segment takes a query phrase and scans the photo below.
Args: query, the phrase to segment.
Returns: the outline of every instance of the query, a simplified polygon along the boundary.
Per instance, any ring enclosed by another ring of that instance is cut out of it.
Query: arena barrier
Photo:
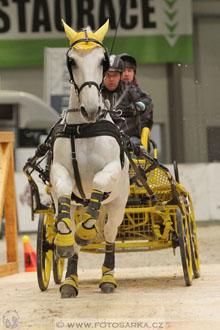
[[[5,276],[19,272],[18,265],[18,258],[17,235],[17,225],[16,202],[15,194],[14,175],[14,159],[13,150],[14,134],[11,132],[0,132],[0,229],[3,216],[3,212],[4,210],[5,226],[5,232],[7,252],[7,263],[0,266],[0,277]]]

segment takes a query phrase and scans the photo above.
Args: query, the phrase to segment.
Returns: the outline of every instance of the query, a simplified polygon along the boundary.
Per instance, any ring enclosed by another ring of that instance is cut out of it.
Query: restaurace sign
[[[133,55],[139,56],[141,46],[148,51],[146,55],[139,58],[142,62],[157,62],[162,56],[152,58],[156,51],[151,47],[157,47],[166,46],[164,54],[164,62],[166,60],[168,48],[176,47],[178,43],[182,46],[190,45],[192,38],[192,27],[191,0],[81,0],[0,0],[0,41],[23,41],[28,40],[32,41],[35,39],[44,41],[57,40],[55,46],[59,46],[59,39],[65,38],[64,32],[61,20],[62,17],[74,30],[79,30],[89,24],[93,30],[98,29],[109,17],[110,21],[109,29],[107,36],[111,41],[116,29],[119,20],[117,35],[119,42],[114,51],[121,51],[121,46],[123,52],[132,50]],[[176,56],[175,49],[173,54]],[[128,44],[132,42],[132,46]],[[126,43],[128,47],[126,51]]]
[[[78,30],[87,24],[91,26],[92,29],[102,25],[106,18],[111,17],[110,25],[110,29],[115,29],[117,24],[116,20],[118,19],[117,15],[119,2],[115,5],[113,0],[99,0],[98,15],[94,12],[95,7],[97,7],[97,0],[95,5],[95,0],[79,0],[75,1],[67,0],[57,0],[53,1],[45,0],[35,0],[30,3],[30,0],[13,0],[11,6],[9,0],[2,0],[2,8],[0,11],[0,15],[2,22],[0,29],[1,33],[13,32],[13,25],[16,25],[16,33],[29,33],[31,32],[38,33],[42,31],[47,32],[52,32],[63,31],[63,27],[61,23],[61,18],[69,22],[67,24],[74,26]],[[134,14],[129,14],[129,10],[137,9],[139,4],[142,13],[141,22],[142,28],[156,28],[156,22],[150,21],[151,14],[155,12],[155,8],[150,5],[150,1],[142,0],[137,5],[137,1],[129,1],[121,1],[122,6],[121,21],[121,27],[126,30],[135,29],[138,24],[138,13]],[[9,7],[12,12],[16,14],[13,18],[9,12]]]

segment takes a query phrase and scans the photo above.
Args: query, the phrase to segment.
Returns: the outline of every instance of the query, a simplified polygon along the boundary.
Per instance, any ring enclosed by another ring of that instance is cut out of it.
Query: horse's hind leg
[[[78,278],[77,271],[78,259],[78,255],[76,252],[73,256],[68,259],[67,271],[66,274],[64,283],[60,286],[61,298],[67,298],[76,297],[78,294]]]
[[[117,286],[114,276],[115,260],[115,241],[117,234],[119,226],[123,220],[124,214],[124,209],[127,199],[126,195],[120,194],[120,196],[114,201],[108,204],[106,204],[106,208],[108,216],[108,220],[104,227],[104,235],[106,242],[106,249],[104,262],[102,268],[102,276],[99,287],[103,293],[110,293],[114,292],[114,291]]]
[[[113,293],[115,289],[117,286],[116,282],[114,278],[115,258],[115,243],[110,243],[106,242],[106,249],[104,262],[102,268],[102,277],[99,286],[102,292],[105,293]]]

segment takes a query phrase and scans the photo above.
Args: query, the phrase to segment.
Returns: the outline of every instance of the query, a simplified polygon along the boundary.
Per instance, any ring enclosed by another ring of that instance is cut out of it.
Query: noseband
[[[84,82],[79,88],[78,86],[73,79],[72,81],[71,79],[70,83],[74,84],[75,89],[77,92],[78,98],[80,94],[80,93],[84,87],[88,86],[91,87],[92,85],[96,87],[99,93],[100,94],[102,87],[102,82],[99,86],[95,81],[88,81]]]
[[[83,88],[87,86],[92,87],[90,86],[94,86],[97,88],[99,95],[100,95],[103,85],[104,76],[109,66],[109,62],[107,50],[104,45],[97,40],[92,38],[89,38],[86,31],[82,31],[85,33],[85,38],[80,39],[75,41],[68,50],[66,56],[67,67],[70,75],[70,83],[74,85],[76,93],[79,99],[80,94]],[[103,76],[101,84],[99,85],[94,81],[87,81],[83,83],[80,87],[76,84],[72,71],[72,65],[74,60],[69,57],[69,51],[77,44],[82,42],[92,42],[97,44],[103,48],[104,50],[104,56],[105,56],[103,64]]]

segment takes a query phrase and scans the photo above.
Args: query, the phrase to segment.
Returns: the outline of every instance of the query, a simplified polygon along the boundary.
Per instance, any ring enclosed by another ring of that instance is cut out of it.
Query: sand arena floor
[[[47,291],[41,292],[38,287],[36,273],[25,273],[24,268],[22,234],[18,239],[20,266],[20,273],[2,278],[0,278],[0,292],[1,296],[0,311],[0,329],[12,328],[17,329],[36,329],[41,330],[79,328],[84,329],[88,328],[99,329],[161,329],[220,329],[220,225],[198,227],[198,235],[201,263],[201,275],[200,279],[194,279],[191,287],[186,287],[183,276],[182,267],[178,248],[175,258],[171,249],[153,252],[125,253],[116,255],[116,269],[115,273],[118,286],[114,294],[107,295],[101,294],[98,285],[101,273],[101,267],[103,260],[103,255],[94,255],[82,253],[80,257],[79,268],[79,296],[74,299],[60,299],[59,285],[55,285],[51,273],[51,280]],[[1,264],[4,263],[4,240],[0,240],[0,250]],[[35,249],[36,234],[30,234],[31,244]]]

